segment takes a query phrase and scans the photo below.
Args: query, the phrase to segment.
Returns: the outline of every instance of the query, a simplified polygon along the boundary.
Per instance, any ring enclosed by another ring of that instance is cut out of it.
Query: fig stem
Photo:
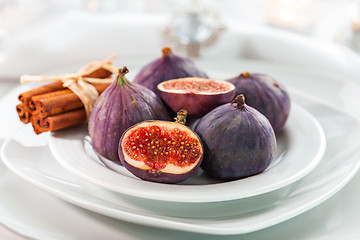
[[[231,104],[236,103],[238,108],[241,108],[245,106],[245,96],[242,94],[238,95],[231,103]]]
[[[240,78],[241,77],[249,78],[250,77],[250,73],[248,72],[244,72],[240,74]]]
[[[125,76],[125,73],[126,75],[129,71],[127,67],[125,65],[122,69],[118,69],[118,73],[117,82],[122,85],[127,84],[128,82]]]
[[[171,54],[172,50],[171,52],[171,48],[167,47],[165,47],[162,49],[163,55],[167,55]]]
[[[181,109],[181,110],[177,112],[177,117],[175,118],[175,122],[180,124],[185,125],[186,121],[186,119],[188,112],[187,110]]]
[[[279,84],[275,81],[274,80],[273,86],[277,88],[280,88]]]

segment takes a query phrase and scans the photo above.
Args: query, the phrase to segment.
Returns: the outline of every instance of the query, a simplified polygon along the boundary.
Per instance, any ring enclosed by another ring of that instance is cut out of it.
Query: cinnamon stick
[[[108,77],[113,73],[103,68],[98,68],[100,69],[97,69],[93,72],[87,75],[82,76],[84,77],[95,78],[106,78]],[[92,67],[91,63],[88,68],[91,68]]]
[[[23,104],[28,105],[29,101],[30,101],[31,97],[42,94],[59,90],[64,89],[63,84],[61,81],[55,81],[55,82],[38,87],[25,92],[20,94],[18,97],[18,98]]]
[[[16,106],[16,110],[18,114],[20,120],[25,124],[29,123],[30,121],[30,116],[31,116],[28,110],[27,109],[27,105],[23,104],[25,103],[21,103]]]
[[[78,124],[83,123],[86,121],[86,114],[84,109],[83,108],[81,109],[75,110],[57,115],[43,118],[37,115],[33,116],[31,116],[31,122],[35,133],[38,134],[45,132],[58,130],[69,127],[74,126]]]
[[[38,115],[43,118],[48,116],[60,114],[66,112],[84,107],[82,102],[77,95],[70,90],[61,90],[54,92],[36,96],[32,97],[32,98],[29,104],[32,115]],[[94,86],[100,95],[110,84],[94,84]]]
[[[71,93],[72,93],[72,91],[68,89],[63,89],[61,90],[54,91],[52,92],[48,92],[46,93],[33,96],[31,98],[28,103],[28,107],[31,115],[34,115],[38,113],[36,102],[43,99],[52,98],[59,96],[64,95]]]

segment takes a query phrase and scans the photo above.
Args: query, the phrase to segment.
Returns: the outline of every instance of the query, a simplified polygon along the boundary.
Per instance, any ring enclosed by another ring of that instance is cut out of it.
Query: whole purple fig
[[[275,134],[271,125],[267,118],[255,109],[245,104],[245,99],[244,95],[238,95],[232,103],[225,104],[218,107],[211,111],[200,119],[195,126],[195,132],[199,135],[204,147],[204,155],[201,167],[206,174],[215,178],[226,180],[233,180],[248,177],[260,173],[266,169],[273,159],[277,148]]]
[[[244,72],[237,77],[227,80],[235,85],[236,89],[236,95],[241,93],[245,95],[246,99],[248,105],[254,107],[260,112],[267,117],[271,124],[275,132],[277,132],[283,128],[288,118],[290,110],[290,98],[288,93],[285,87],[281,83],[277,81],[273,78],[269,76],[264,74]]]
[[[153,61],[141,69],[134,79],[134,83],[142,85],[148,88],[158,95],[159,95],[157,85],[162,82],[167,80],[181,78],[190,77],[194,76],[207,78],[207,74],[202,71],[198,69],[193,61],[187,58],[181,57],[173,54],[170,48],[166,47],[162,49],[163,54],[160,58]]]
[[[119,73],[114,82],[100,95],[95,104],[89,118],[88,129],[92,142],[93,146],[98,153],[104,157],[109,159],[117,163],[120,163],[118,152],[119,141],[124,131],[133,125],[146,120],[170,120],[170,116],[162,102],[152,91],[140,85],[130,83],[126,78],[125,75],[129,70],[125,67],[119,71]]]

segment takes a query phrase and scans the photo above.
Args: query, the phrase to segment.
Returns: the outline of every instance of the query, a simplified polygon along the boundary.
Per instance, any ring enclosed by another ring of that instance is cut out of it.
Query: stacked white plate
[[[148,182],[137,179],[124,169],[121,174],[114,172],[102,165],[86,139],[87,133],[85,125],[35,137],[30,126],[23,127],[12,137],[3,144],[1,155],[4,163],[10,170],[21,178],[39,188],[61,199],[91,211],[120,220],[153,227],[173,229],[180,236],[192,236],[191,232],[206,234],[227,235],[248,233],[264,229],[287,220],[307,211],[323,202],[342,188],[356,173],[360,165],[359,141],[360,125],[358,119],[352,116],[351,110],[359,99],[359,95],[353,94],[360,90],[359,84],[340,77],[297,66],[272,64],[256,61],[222,61],[220,65],[218,61],[199,61],[203,69],[210,69],[209,74],[212,78],[223,79],[232,77],[243,71],[267,73],[282,82],[288,88],[292,101],[292,107],[289,119],[283,131],[277,135],[278,149],[276,159],[266,171],[255,176],[240,180],[222,183],[213,181],[200,172],[195,176],[182,183],[173,185]],[[162,229],[165,239],[173,236],[174,232]],[[139,226],[131,225],[125,232],[135,229],[139,231]],[[144,227],[142,231],[157,232]],[[11,222],[0,220],[11,227]],[[265,230],[253,234],[260,234]]]

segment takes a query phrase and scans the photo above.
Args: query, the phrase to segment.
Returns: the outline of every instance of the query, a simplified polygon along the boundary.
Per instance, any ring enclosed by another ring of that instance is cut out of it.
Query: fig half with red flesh
[[[144,121],[129,128],[123,135],[120,141],[119,151],[119,155],[122,165],[133,174],[141,179],[154,182],[167,183],[175,183],[183,181],[192,176],[198,169],[202,160],[203,152],[203,147],[199,137],[189,128],[180,123],[156,120],[151,121]]]
[[[235,86],[229,82],[197,77],[190,77],[186,78],[174,79],[162,82],[157,86],[160,92],[160,96],[170,109],[176,112],[182,109],[186,109],[189,116],[200,117],[204,115],[216,107],[229,102],[234,98],[235,92]]]

